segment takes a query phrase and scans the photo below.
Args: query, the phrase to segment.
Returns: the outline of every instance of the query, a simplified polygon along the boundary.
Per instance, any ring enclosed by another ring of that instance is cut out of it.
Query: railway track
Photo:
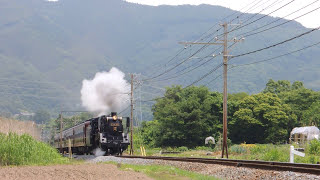
[[[139,158],[146,159],[167,160],[173,161],[192,162],[210,164],[217,164],[231,166],[261,169],[279,171],[289,171],[303,173],[307,173],[311,174],[320,175],[320,165],[318,164],[311,164],[291,163],[281,162],[263,161],[243,160],[221,159],[200,158],[196,158],[174,157],[170,157],[150,156],[119,156],[117,157],[126,158]]]

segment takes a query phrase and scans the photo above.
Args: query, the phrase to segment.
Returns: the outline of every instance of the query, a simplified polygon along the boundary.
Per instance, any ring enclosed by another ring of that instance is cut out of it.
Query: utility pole
[[[228,50],[228,25],[229,24],[225,23],[222,25],[224,28],[224,41],[223,62],[223,68],[224,66],[223,75],[224,81],[223,100],[223,142],[222,155],[222,159],[224,156],[224,150],[226,150],[226,156],[228,159],[228,155],[227,136],[227,76]]]
[[[130,94],[131,98],[130,96],[131,104],[131,115],[130,119],[131,117],[130,122],[131,126],[130,139],[130,155],[133,155],[134,154],[133,145],[133,80],[134,76],[135,75],[131,74],[131,92]]]
[[[224,29],[223,38],[224,36],[223,40],[219,40],[216,36],[216,41],[222,41],[222,43],[216,43],[196,42],[180,42],[180,44],[186,44],[184,45],[191,44],[211,45],[223,45],[224,48],[223,53],[223,68],[224,66],[223,77],[224,84],[223,93],[223,141],[222,154],[221,156],[223,159],[224,155],[224,151],[226,151],[226,157],[228,158],[227,136],[227,73],[228,57],[230,56],[228,50],[228,42],[230,41],[235,43],[232,46],[238,42],[245,40],[242,38],[239,40],[238,41],[235,37],[233,40],[228,40],[228,25],[239,25],[237,24],[233,24],[223,23],[225,24],[220,24]]]
[[[63,120],[62,116],[62,112],[61,110],[60,119],[60,153],[63,153],[62,144],[62,132],[63,124],[62,126]]]

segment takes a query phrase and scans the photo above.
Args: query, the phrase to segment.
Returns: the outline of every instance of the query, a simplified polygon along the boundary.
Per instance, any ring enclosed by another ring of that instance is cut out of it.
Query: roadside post
[[[305,157],[305,153],[300,152],[294,149],[294,146],[290,146],[290,163],[294,163],[294,155],[299,155],[297,156]]]

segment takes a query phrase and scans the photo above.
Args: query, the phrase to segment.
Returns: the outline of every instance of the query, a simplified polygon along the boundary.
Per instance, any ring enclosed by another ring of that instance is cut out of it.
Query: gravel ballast
[[[213,176],[224,179],[246,179],[250,180],[259,179],[286,179],[299,180],[312,179],[320,180],[320,176],[313,175],[304,173],[299,173],[287,171],[276,171],[256,169],[250,168],[238,167],[219,165],[198,163],[182,162],[175,161],[155,160],[149,159],[127,158],[121,158],[110,156],[101,156],[97,157],[93,156],[79,156],[78,159],[82,159],[89,163],[107,162],[112,161],[117,163],[126,164],[131,164],[148,165],[152,164],[161,165],[168,165],[176,167],[182,169],[199,173],[207,175]]]

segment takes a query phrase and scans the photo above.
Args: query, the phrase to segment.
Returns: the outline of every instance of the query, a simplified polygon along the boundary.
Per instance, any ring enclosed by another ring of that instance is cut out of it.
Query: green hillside
[[[235,12],[221,7],[205,5],[195,6],[163,6],[155,7],[133,4],[117,0],[97,0],[93,1],[77,0],[64,0],[54,3],[41,0],[11,0],[0,2],[0,112],[18,113],[22,110],[34,111],[44,109],[55,112],[61,109],[81,109],[80,94],[81,83],[83,79],[93,77],[96,72],[108,70],[114,65],[126,73],[135,72],[148,76],[152,76],[163,71],[157,69],[179,50],[184,47],[177,42],[194,40],[225,16]],[[284,79],[292,81],[303,81],[307,87],[316,90],[320,90],[320,62],[318,58],[320,54],[319,46],[308,50],[265,63],[231,69],[229,79],[229,92],[246,92],[251,93],[260,92],[269,79]],[[232,54],[237,54],[261,48],[284,40],[308,30],[294,21],[285,25],[246,39],[245,43],[240,43],[232,50]],[[320,39],[320,33],[316,32],[291,42],[259,53],[234,59],[230,63],[241,64],[275,56],[304,47],[313,43]],[[172,80],[152,83],[152,85],[161,87],[173,84],[187,85],[200,77],[217,64],[221,63],[221,57],[218,57],[206,65],[184,76]],[[268,17],[232,34],[234,36],[265,24],[276,18]],[[222,80],[218,79],[209,85],[210,89],[220,91],[222,87]],[[197,59],[192,59],[170,73],[172,74],[188,66],[198,64]],[[202,46],[193,46],[191,50],[187,48],[179,58],[186,58]],[[211,46],[196,56],[206,56],[218,47]],[[204,84],[219,75],[218,71],[197,85]],[[158,94],[160,92],[147,87],[144,91]],[[142,94],[143,99],[151,99],[150,95]],[[178,62],[174,60],[171,66]]]

